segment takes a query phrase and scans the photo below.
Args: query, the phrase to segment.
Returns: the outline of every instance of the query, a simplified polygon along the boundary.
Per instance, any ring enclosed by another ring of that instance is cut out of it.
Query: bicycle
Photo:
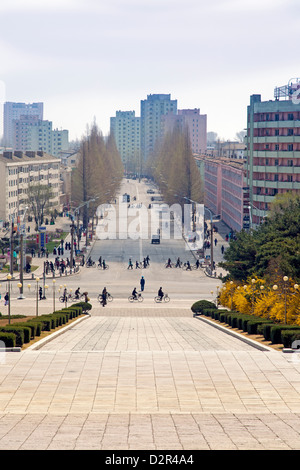
[[[154,301],[157,303],[165,302],[169,302],[170,300],[170,296],[169,298],[168,294],[164,294],[163,299],[162,297],[162,300],[160,296],[155,296]]]
[[[107,293],[106,299],[108,302],[112,302],[113,300],[113,296],[111,294]],[[97,300],[101,303],[103,299],[102,296],[102,294],[99,294],[97,298]]]
[[[189,271],[193,271],[191,270],[195,269],[195,267],[191,265],[187,266],[189,265],[187,263],[183,263],[182,268],[184,270]]]
[[[174,263],[170,262],[172,263],[166,263],[165,266],[166,270],[168,268],[173,268],[174,267]]]
[[[106,263],[104,268],[103,265],[103,264],[98,263],[97,267],[98,269],[107,270],[109,269],[109,265],[107,264]]]
[[[85,267],[88,268],[92,267],[95,268],[96,266],[96,265],[95,261],[89,261],[91,262],[86,262]]]
[[[141,302],[145,299],[143,297],[139,292],[136,297],[132,295],[131,294],[128,298],[129,302],[133,303],[134,302]]]
[[[59,297],[59,301],[63,303],[76,299],[74,298],[76,297],[71,294],[67,294],[67,299],[64,295]]]

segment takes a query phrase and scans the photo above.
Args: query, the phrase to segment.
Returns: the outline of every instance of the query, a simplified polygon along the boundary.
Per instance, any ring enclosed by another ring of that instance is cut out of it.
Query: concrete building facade
[[[249,228],[248,207],[244,208],[247,202],[243,189],[245,171],[243,161],[225,158],[210,157],[203,155],[194,157],[198,166],[204,187],[205,200],[204,201],[206,207],[211,210],[214,215],[220,215],[222,221],[226,223],[231,230],[238,231]]]
[[[125,171],[129,171],[139,165],[140,159],[141,142],[140,127],[140,117],[135,117],[135,111],[117,111],[116,116],[110,118],[110,132],[114,134],[115,139],[118,151],[119,151],[124,167]]]
[[[176,115],[170,112],[166,115],[162,117],[162,134],[172,131],[175,125],[179,125],[182,129],[186,128],[189,134],[191,146],[193,153],[199,154],[203,154],[206,150],[207,146],[207,115],[201,115],[199,107],[194,109],[186,109],[178,110],[178,113]]]
[[[26,206],[26,201],[29,184],[44,184],[52,188],[54,197],[51,201],[52,207],[58,207],[60,203],[60,160],[43,152],[9,152],[0,153],[0,220],[7,222],[18,215],[22,216]]]
[[[28,104],[19,102],[5,102],[3,108],[3,133],[4,145],[7,147],[12,147],[13,143],[13,121],[19,119],[23,116],[37,116],[39,120],[43,120],[43,103],[41,102]]]
[[[300,90],[300,83],[294,84],[290,82],[287,86],[275,89],[275,100],[261,102],[261,95],[251,95],[250,104],[247,108],[247,130],[245,160],[245,191],[249,193],[250,219],[254,226],[260,223],[267,214],[276,194],[289,192],[300,193],[300,100],[295,98],[295,90]]]
[[[13,121],[13,127],[12,146],[13,150],[25,152],[28,151],[42,151],[51,155],[58,156],[60,152],[68,149],[69,144],[68,131],[64,130],[52,129],[52,122],[47,120],[42,120],[37,116],[32,116],[21,116],[21,118]]]
[[[145,160],[154,153],[156,144],[159,142],[162,136],[162,117],[168,113],[177,114],[177,100],[172,100],[170,94],[149,94],[146,100],[141,100],[141,155],[143,160]]]

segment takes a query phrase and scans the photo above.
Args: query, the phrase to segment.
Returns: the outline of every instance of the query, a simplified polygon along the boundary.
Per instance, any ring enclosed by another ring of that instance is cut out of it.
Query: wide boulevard
[[[145,214],[124,211],[117,198],[112,211],[101,219],[89,252],[95,262],[101,256],[109,266],[108,270],[82,267],[78,273],[56,281],[56,290],[62,283],[75,290],[79,285],[82,292],[87,291],[93,307],[91,313],[51,340],[17,352],[2,353],[0,368],[0,449],[35,450],[71,450],[88,449],[111,450],[182,450],[300,449],[300,361],[297,354],[287,354],[250,342],[244,342],[244,337],[230,334],[193,315],[191,311],[192,302],[201,299],[214,300],[220,280],[206,275],[203,270],[165,269],[167,258],[194,261],[194,256],[184,239],[165,236],[161,226],[161,244],[150,243],[150,224],[146,225]],[[145,206],[150,220],[148,184],[134,180],[124,180],[120,192],[131,194],[131,203]],[[33,286],[23,300],[12,299],[12,313],[36,314]],[[144,302],[131,304],[127,299],[134,287],[139,291],[141,275],[145,278]],[[52,286],[50,278],[47,299],[39,302],[39,314],[53,309]],[[96,298],[105,286],[114,300],[103,307]],[[101,239],[107,223],[112,234],[114,213],[117,221],[116,239]],[[159,287],[169,294],[171,302],[158,304],[153,301]],[[214,255],[217,262],[221,257],[220,246],[224,241],[219,230]],[[148,256],[151,264],[145,269],[136,269],[134,264]],[[136,239],[132,236],[138,224],[144,235]],[[126,224],[131,227],[127,237],[124,231]],[[133,270],[128,269],[129,257],[133,263]],[[56,292],[56,308],[59,306]]]

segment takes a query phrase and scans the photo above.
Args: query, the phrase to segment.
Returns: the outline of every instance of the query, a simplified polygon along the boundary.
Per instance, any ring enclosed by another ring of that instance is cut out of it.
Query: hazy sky
[[[135,110],[140,117],[140,101],[155,93],[170,93],[172,99],[178,99],[178,109],[200,108],[200,112],[207,115],[208,131],[216,131],[221,138],[231,139],[246,126],[246,110],[251,94],[261,94],[263,100],[273,99],[274,87],[286,84],[292,78],[300,77],[299,45],[300,41],[300,0],[54,0],[0,0],[0,46],[1,68],[0,85],[1,101],[44,102],[44,118],[53,122],[53,128],[69,129],[71,139],[80,138],[95,118],[104,135],[109,132],[110,118],[118,110]]]

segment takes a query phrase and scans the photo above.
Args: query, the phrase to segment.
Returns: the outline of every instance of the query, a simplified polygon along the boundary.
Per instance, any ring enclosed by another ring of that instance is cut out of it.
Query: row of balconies
[[[285,143],[289,144],[296,143],[300,143],[300,132],[299,130],[299,135],[293,135],[287,136],[289,135],[281,136],[259,136],[253,137],[253,143],[272,143],[276,144]]]
[[[256,128],[295,128],[300,127],[300,120],[288,120],[284,121],[258,121],[253,123],[253,127]]]
[[[286,181],[262,180],[253,180],[253,186],[259,188],[263,188],[284,189],[290,190],[294,189],[300,189],[300,183],[299,181],[293,182]]]
[[[284,166],[264,165],[253,165],[253,172],[262,173],[281,173],[294,174],[298,174],[300,171],[300,166]]]

